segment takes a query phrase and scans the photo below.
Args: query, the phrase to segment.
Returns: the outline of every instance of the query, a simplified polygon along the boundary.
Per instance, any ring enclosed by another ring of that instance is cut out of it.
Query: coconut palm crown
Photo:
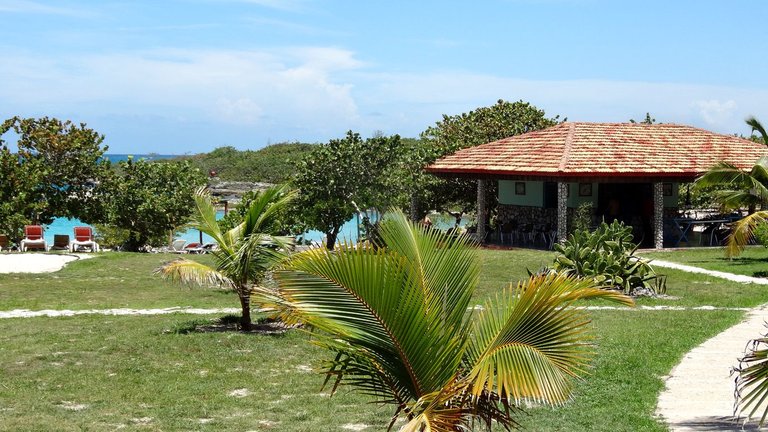
[[[593,354],[585,311],[571,306],[580,299],[601,298],[632,305],[632,300],[615,291],[603,290],[586,281],[553,274],[537,276],[504,290],[482,307],[470,307],[480,270],[478,252],[466,237],[453,238],[435,230],[411,224],[403,213],[395,210],[380,228],[384,247],[346,246],[334,252],[319,248],[293,255],[274,272],[279,288],[271,299],[285,320],[305,323],[314,329],[315,342],[336,354],[326,365],[327,383],[332,382],[333,391],[344,381],[381,402],[397,406],[389,430],[400,416],[406,420],[400,431],[467,431],[477,422],[489,428],[494,421],[508,429],[516,426],[514,415],[523,400],[556,405],[569,400],[575,378],[584,375]]]
[[[275,186],[260,193],[251,203],[243,222],[228,231],[222,231],[216,219],[216,210],[206,189],[202,188],[195,193],[196,212],[189,226],[208,234],[218,245],[218,249],[212,252],[215,265],[211,267],[188,259],[179,259],[165,264],[155,271],[167,279],[193,285],[214,287],[232,290],[238,295],[242,310],[240,324],[241,330],[248,331],[252,328],[250,313],[251,296],[254,291],[254,287],[260,284],[266,272],[284,257],[283,251],[291,247],[293,239],[262,233],[261,229],[269,224],[279,210],[295,197],[295,192],[290,190],[285,186]]]

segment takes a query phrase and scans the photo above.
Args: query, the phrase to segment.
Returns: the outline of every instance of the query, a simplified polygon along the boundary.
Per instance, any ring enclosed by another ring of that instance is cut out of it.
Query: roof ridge
[[[559,166],[558,170],[562,172],[565,170],[566,165],[570,156],[572,146],[573,138],[575,134],[575,123],[570,123],[569,128],[568,135],[566,136],[563,153]]]

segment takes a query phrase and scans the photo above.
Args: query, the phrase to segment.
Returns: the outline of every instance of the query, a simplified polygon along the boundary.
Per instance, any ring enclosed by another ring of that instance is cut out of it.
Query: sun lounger
[[[55,234],[54,236],[54,240],[53,244],[50,248],[50,250],[70,250],[70,240],[69,235]]]
[[[182,239],[176,239],[171,243],[170,247],[169,252],[174,253],[187,253],[189,252],[185,249],[186,241]]]
[[[6,250],[10,250],[10,242],[8,236],[5,234],[0,234],[0,251]]]
[[[85,226],[74,227],[74,239],[70,244],[70,248],[72,252],[86,248],[91,250],[93,252],[99,252],[99,246],[94,239],[93,228]]]
[[[47,252],[47,244],[43,236],[43,227],[40,225],[26,225],[24,229],[25,231],[25,238],[20,243],[20,247],[22,252],[32,249],[41,249]]]

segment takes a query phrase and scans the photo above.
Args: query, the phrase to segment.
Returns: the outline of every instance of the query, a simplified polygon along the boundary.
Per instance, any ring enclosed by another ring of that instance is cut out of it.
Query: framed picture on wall
[[[515,194],[518,195],[525,195],[526,193],[526,186],[525,182],[515,182]]]
[[[588,196],[592,196],[592,183],[579,183],[579,196],[585,197]]]
[[[673,190],[672,183],[663,183],[662,187],[663,191],[663,196],[672,196],[673,194]]]

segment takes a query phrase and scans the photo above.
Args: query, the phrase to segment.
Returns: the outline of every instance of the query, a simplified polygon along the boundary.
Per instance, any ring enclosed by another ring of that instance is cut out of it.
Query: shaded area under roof
[[[742,169],[750,169],[761,156],[768,155],[768,147],[742,138],[719,134],[688,126],[671,124],[597,123],[565,122],[552,127],[461,150],[440,159],[428,167],[426,171],[440,175],[451,176],[572,180],[646,181],[656,178],[660,180],[692,181],[720,161],[727,161]]]

